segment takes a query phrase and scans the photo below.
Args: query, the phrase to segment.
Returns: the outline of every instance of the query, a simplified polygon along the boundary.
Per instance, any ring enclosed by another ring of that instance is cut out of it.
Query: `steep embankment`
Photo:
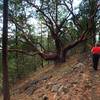
[[[67,59],[66,63],[63,64],[59,66],[56,66],[56,67],[52,65],[46,66],[42,69],[38,71],[32,75],[27,79],[17,83],[13,88],[12,91],[11,96],[11,100],[100,100],[100,67],[99,70],[97,72],[93,71],[91,63],[91,58],[88,57],[84,55],[74,55],[74,56]]]

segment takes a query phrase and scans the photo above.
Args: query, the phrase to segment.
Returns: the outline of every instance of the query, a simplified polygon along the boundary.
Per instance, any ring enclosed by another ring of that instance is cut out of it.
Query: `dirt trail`
[[[98,70],[96,71],[93,70],[91,62],[92,62],[91,56],[90,59],[88,59],[89,57],[85,60],[89,67],[88,67],[88,69],[90,73],[90,76],[91,76],[92,86],[91,90],[92,90],[92,100],[100,100],[100,63],[99,63]],[[88,60],[87,60],[88,59]]]
[[[96,72],[92,72],[91,74],[92,78],[92,95],[93,93],[92,97],[93,99],[91,100],[100,100],[100,70]]]
[[[100,100],[100,66],[98,71],[94,71],[91,64],[91,57],[90,59],[86,59],[90,57],[85,57],[85,55],[80,55],[82,56],[76,55],[75,55],[67,59],[66,63],[63,64],[58,67],[52,66],[54,65],[44,66],[46,67],[42,69],[37,72],[29,77],[28,79],[24,80],[23,80],[19,83],[15,84],[12,90],[11,95],[11,100]]]

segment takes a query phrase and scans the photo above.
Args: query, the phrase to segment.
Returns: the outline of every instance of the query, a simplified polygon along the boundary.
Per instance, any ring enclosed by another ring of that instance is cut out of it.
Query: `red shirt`
[[[92,53],[95,54],[100,54],[100,47],[93,47],[91,50]]]

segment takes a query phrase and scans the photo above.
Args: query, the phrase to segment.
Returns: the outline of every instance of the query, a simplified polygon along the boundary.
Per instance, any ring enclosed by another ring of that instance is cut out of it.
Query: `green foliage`
[[[2,54],[1,56],[1,50],[0,52],[0,92],[2,89],[2,65],[1,58]]]
[[[86,29],[89,17],[93,15],[96,10],[96,8],[97,0],[89,0],[91,1],[87,0],[83,0],[80,5],[79,8],[79,14],[81,22],[81,26],[82,25],[84,29]],[[96,17],[95,15],[94,21],[96,22]],[[94,25],[94,29],[96,26],[97,25]],[[95,24],[95,23],[94,22],[94,24]]]
[[[3,1],[1,0],[0,3],[0,13],[3,9]]]

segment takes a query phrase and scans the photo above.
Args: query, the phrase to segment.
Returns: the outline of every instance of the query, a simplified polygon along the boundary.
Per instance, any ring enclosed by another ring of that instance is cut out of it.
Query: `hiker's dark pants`
[[[99,60],[100,56],[100,54],[93,54],[93,66],[94,70],[97,70]]]

